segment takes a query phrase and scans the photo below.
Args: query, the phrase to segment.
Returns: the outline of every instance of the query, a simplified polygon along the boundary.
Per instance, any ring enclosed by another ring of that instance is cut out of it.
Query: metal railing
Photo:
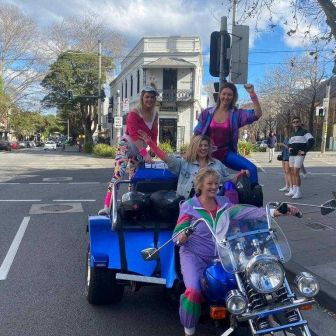
[[[167,90],[157,90],[159,95],[158,94],[157,101],[162,102],[191,102],[193,98],[193,91],[190,89],[182,89],[180,90],[171,89]]]

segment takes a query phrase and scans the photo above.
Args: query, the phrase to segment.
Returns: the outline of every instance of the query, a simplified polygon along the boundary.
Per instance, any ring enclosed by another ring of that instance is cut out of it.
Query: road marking
[[[57,199],[59,200],[53,200],[53,202],[94,202],[97,200],[93,199],[85,199],[87,200],[83,199],[71,200]]]
[[[21,184],[19,183],[15,182],[17,183],[11,182],[0,182],[0,184],[8,185],[12,185]]]
[[[53,184],[51,185],[58,184],[59,184],[59,182],[31,182],[28,184],[35,185],[48,185]]]
[[[5,280],[7,277],[9,271],[19,247],[30,219],[30,217],[24,217],[24,218],[14,238],[12,243],[2,264],[0,268],[0,280]]]
[[[0,200],[0,202],[40,202],[43,200],[39,199],[32,199],[28,200],[21,199],[17,200]]]
[[[100,184],[100,182],[71,182],[68,184]]]

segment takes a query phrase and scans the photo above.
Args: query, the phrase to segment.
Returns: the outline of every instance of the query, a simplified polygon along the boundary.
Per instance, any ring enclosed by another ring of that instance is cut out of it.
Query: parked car
[[[11,151],[11,146],[9,142],[10,141],[4,140],[0,140],[0,150]]]
[[[56,150],[57,148],[56,143],[53,141],[47,141],[44,146],[44,150],[48,150],[48,149],[52,150]]]
[[[266,151],[267,147],[267,140],[260,140],[262,141],[257,141],[256,145],[260,152],[261,151]]]
[[[19,148],[27,148],[27,146],[25,141],[20,141],[19,144]]]

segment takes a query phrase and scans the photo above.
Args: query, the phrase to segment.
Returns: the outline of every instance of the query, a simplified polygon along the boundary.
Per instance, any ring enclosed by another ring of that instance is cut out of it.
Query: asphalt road
[[[107,159],[95,159],[79,153],[46,152],[38,148],[10,153],[0,152],[1,173],[0,178],[0,335],[9,336],[41,336],[48,335],[115,336],[138,335],[142,336],[161,335],[183,335],[179,322],[177,309],[165,303],[162,288],[146,287],[134,293],[127,290],[121,305],[94,307],[87,303],[84,293],[85,279],[85,256],[87,245],[86,229],[87,215],[96,213],[101,206],[107,182],[111,174],[111,161]],[[305,314],[314,335],[325,336],[335,334],[336,320],[332,314],[317,306],[314,311]],[[212,330],[208,325],[199,325],[197,336],[212,335]],[[319,162],[320,166],[334,169],[333,166]],[[75,212],[67,212],[69,205]],[[279,179],[280,170],[274,170]]]

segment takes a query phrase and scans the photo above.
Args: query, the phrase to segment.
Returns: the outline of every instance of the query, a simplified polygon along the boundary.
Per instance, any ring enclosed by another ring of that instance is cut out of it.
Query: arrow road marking
[[[0,268],[0,280],[5,280],[7,277],[9,271],[19,247],[30,219],[30,217],[24,217],[24,218],[14,238],[12,243],[2,264]]]

